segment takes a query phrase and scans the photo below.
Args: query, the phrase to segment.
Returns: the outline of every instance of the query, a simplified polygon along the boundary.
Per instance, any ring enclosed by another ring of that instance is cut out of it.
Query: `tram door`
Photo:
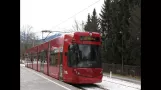
[[[60,58],[59,71],[59,80],[62,81],[63,81],[63,73],[62,75],[63,71],[63,67],[62,63],[63,59],[62,61],[63,57],[62,52],[59,53],[60,55],[59,54]]]
[[[44,72],[44,68],[45,58],[45,52],[43,52],[45,51],[41,52],[40,57],[41,62],[40,69],[41,72]]]

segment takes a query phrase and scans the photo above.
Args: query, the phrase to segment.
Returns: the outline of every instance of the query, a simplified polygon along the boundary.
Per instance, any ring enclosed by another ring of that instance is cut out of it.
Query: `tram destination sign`
[[[83,41],[98,41],[96,42],[100,41],[100,38],[98,37],[86,36],[85,36],[80,36],[80,40]]]

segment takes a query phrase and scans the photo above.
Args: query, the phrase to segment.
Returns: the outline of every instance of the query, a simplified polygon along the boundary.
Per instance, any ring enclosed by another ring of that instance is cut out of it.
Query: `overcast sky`
[[[61,31],[71,29],[75,19],[80,23],[83,21],[86,22],[88,13],[92,14],[93,9],[95,8],[97,13],[98,14],[101,10],[104,0],[24,0],[20,0],[20,25],[21,27],[25,25],[30,25],[33,27],[32,30],[34,33],[35,31],[37,35],[41,36],[41,31],[44,30]],[[75,16],[70,19],[67,19],[74,15],[81,11],[83,10],[84,10],[84,11]],[[96,4],[92,5],[93,3],[95,3]],[[84,9],[86,8],[89,8],[85,10]],[[63,21],[68,20],[65,22]],[[91,5],[93,6],[89,7]],[[100,1],[98,2],[96,1]],[[60,24],[61,23],[63,24]]]

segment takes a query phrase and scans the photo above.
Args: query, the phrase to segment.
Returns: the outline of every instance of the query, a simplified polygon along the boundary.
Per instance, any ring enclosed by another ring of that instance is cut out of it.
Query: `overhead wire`
[[[92,6],[100,1],[101,0],[99,0],[95,2],[90,5],[86,8],[85,8],[72,16],[68,18],[62,22],[56,25],[56,27],[55,25],[53,29],[64,23],[70,19],[84,11]],[[53,32],[54,31],[50,32],[49,33],[45,38],[45,39],[43,39],[44,41],[48,36],[49,34]],[[59,30],[58,32],[60,32]]]

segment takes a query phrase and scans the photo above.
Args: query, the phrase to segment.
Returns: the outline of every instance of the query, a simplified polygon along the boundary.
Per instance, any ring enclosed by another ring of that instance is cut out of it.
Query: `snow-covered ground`
[[[96,83],[96,85],[100,85],[98,86],[102,87],[106,89],[113,90],[141,90],[141,85],[132,83],[130,82],[125,81],[117,79],[112,78],[105,76],[103,76],[102,83]]]
[[[25,67],[25,64],[21,64],[19,65]]]
[[[141,85],[139,84],[137,84],[130,82],[118,79],[107,77],[109,76],[103,76],[102,82],[101,83],[97,83],[95,84],[105,89],[110,90],[141,90]],[[101,90],[101,88],[99,89],[96,87],[81,87],[87,90]],[[24,64],[21,64],[21,66],[24,66]]]

